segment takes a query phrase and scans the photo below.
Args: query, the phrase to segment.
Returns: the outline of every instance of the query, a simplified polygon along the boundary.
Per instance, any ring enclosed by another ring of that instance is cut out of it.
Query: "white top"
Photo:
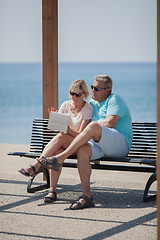
[[[93,110],[92,106],[88,103],[86,102],[82,109],[81,110],[81,111],[76,114],[73,114],[70,109],[70,104],[71,100],[67,101],[65,101],[61,106],[58,112],[63,113],[65,113],[69,114],[70,118],[69,122],[69,126],[72,130],[77,132],[79,129],[81,125],[82,121],[83,120],[92,119],[93,111]]]

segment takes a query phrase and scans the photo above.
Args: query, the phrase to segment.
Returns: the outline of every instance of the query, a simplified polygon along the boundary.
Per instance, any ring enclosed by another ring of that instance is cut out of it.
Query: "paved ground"
[[[43,204],[43,198],[47,192],[46,190],[32,194],[28,194],[26,190],[28,179],[17,172],[18,168],[25,167],[34,161],[30,159],[10,156],[6,156],[9,151],[29,151],[28,145],[22,145],[0,144],[0,180],[1,178],[0,187],[1,191],[0,198],[1,207],[0,228],[0,239],[7,240],[18,239],[27,240],[36,239],[41,240],[45,239],[70,240],[83,239],[87,240],[92,239],[99,240],[103,239],[124,240],[128,239],[135,240],[156,240],[156,204],[154,200],[146,203],[142,201],[144,187],[150,174],[146,173],[136,173],[108,171],[94,170],[91,178],[92,189],[96,205],[93,209],[89,209],[74,211],[69,209],[71,202],[77,198],[81,193],[81,188],[78,176],[77,169],[64,168],[57,190],[59,201],[52,204]],[[42,176],[37,176],[36,183],[42,183]],[[153,194],[155,191],[155,186],[153,186]]]

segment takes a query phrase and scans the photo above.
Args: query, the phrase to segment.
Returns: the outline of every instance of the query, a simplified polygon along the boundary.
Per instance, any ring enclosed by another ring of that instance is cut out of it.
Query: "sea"
[[[59,97],[59,107],[63,101],[68,100],[68,90],[70,85],[74,80],[79,78],[84,79],[87,83],[91,92],[90,86],[93,82],[95,75],[106,74],[112,78],[113,82],[113,92],[121,96],[127,104],[129,108],[134,122],[156,122],[156,63],[59,63],[58,67],[59,81],[59,87],[58,91]],[[0,63],[0,143],[30,144],[32,124],[34,118],[42,118],[42,63]]]

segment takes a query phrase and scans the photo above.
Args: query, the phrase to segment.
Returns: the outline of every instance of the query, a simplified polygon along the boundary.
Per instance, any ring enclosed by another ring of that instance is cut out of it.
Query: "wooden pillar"
[[[157,178],[157,237],[158,235],[157,239],[160,240],[160,0],[157,0],[157,125],[158,129],[157,140],[157,168],[156,172]]]
[[[43,48],[42,54],[43,54],[42,58],[43,82],[43,118],[48,118],[48,113],[47,109],[51,107],[52,106],[58,109],[58,0],[42,0],[42,50]]]

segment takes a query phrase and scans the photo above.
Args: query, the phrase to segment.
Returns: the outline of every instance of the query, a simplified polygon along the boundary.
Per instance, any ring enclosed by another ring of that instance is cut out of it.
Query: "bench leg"
[[[43,172],[44,176],[45,174],[46,182],[48,183],[40,185],[35,187],[31,187],[34,179],[36,176],[34,177],[30,177],[27,188],[27,192],[30,193],[35,193],[36,191],[45,190],[43,189],[48,189],[50,186],[50,182],[49,173],[47,169],[45,168],[41,168],[41,171],[38,173]]]
[[[147,200],[155,199],[156,195],[148,196],[147,197],[149,190],[149,189],[153,182],[156,181],[156,173],[153,173],[148,180],[144,191],[143,200],[145,202],[149,201]]]

